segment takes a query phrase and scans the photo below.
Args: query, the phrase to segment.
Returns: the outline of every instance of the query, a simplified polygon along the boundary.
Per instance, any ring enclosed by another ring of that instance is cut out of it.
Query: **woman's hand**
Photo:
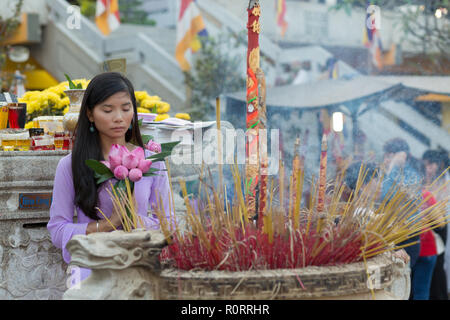
[[[113,210],[112,214],[110,218],[111,223],[117,228],[121,226],[122,226],[122,217],[120,213],[113,208]]]

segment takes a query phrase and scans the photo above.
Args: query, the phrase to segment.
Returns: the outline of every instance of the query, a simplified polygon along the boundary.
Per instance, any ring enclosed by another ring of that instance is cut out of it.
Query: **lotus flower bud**
[[[156,153],[160,153],[161,151],[161,145],[152,140],[151,140],[147,143],[146,148],[149,150]]]
[[[125,166],[119,165],[114,170],[114,176],[119,180],[124,180],[129,175],[128,170]]]
[[[129,171],[129,179],[134,182],[135,182],[139,181],[142,177],[143,174],[142,171],[137,168],[134,168]]]
[[[152,161],[150,160],[144,159],[139,161],[138,168],[139,169],[143,172],[141,173],[146,173],[149,169],[152,164]]]

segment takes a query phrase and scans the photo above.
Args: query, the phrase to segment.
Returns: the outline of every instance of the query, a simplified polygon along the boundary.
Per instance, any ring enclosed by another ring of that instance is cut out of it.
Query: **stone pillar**
[[[117,231],[106,233],[95,233],[88,235],[75,235],[66,246],[71,255],[71,265],[91,269],[91,275],[79,284],[72,287],[64,294],[64,300],[81,300],[92,299],[96,300],[141,299],[150,300],[159,299],[159,274],[161,270],[159,255],[162,249],[167,243],[161,232],[157,231],[149,231],[135,230],[131,232]]]
[[[26,151],[22,152],[0,152],[0,299],[61,299],[63,293],[66,289],[66,266],[62,258],[61,250],[53,246],[51,239],[46,227],[49,217],[49,209],[55,171],[59,160],[69,152],[66,151]]]

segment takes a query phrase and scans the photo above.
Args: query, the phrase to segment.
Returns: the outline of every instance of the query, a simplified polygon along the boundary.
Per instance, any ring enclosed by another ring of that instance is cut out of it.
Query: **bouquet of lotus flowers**
[[[110,179],[115,179],[118,181],[113,185],[110,180],[111,190],[107,190],[113,201],[114,209],[121,213],[123,230],[129,232],[138,227],[138,222],[142,228],[144,225],[140,217],[137,213],[134,196],[133,197],[134,183],[138,181],[143,177],[157,175],[160,169],[152,168],[152,163],[165,160],[165,157],[170,155],[173,149],[180,141],[160,144],[150,140],[145,144],[145,148],[155,153],[146,158],[144,149],[140,147],[135,148],[133,151],[129,151],[125,146],[115,144],[111,147],[110,152],[106,161],[99,161],[91,159],[86,160],[86,165],[92,169],[98,185]],[[108,222],[110,222],[114,229],[116,228],[99,208],[100,212]]]

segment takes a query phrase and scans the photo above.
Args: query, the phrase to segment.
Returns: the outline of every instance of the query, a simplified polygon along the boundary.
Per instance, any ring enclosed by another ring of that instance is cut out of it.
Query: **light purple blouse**
[[[51,236],[52,241],[55,246],[62,249],[63,258],[66,263],[70,262],[71,258],[69,253],[66,249],[66,244],[74,235],[81,234],[86,234],[86,229],[89,222],[96,221],[86,216],[80,208],[76,207],[77,213],[77,223],[73,222],[75,206],[74,202],[75,194],[72,176],[71,161],[72,163],[71,153],[60,160],[57,167],[54,182],[52,199],[52,203],[50,209],[50,219],[48,223],[47,228]],[[153,213],[149,215],[148,211],[157,205],[157,195],[162,198],[165,213],[167,217],[174,216],[170,211],[171,206],[169,205],[170,191],[168,176],[166,171],[158,171],[156,176],[144,177],[135,183],[134,192],[138,208],[138,213],[142,218],[146,229],[158,229],[160,226],[157,216]],[[113,208],[112,201],[108,193],[106,188],[111,189],[109,182],[110,181],[114,184],[116,180],[112,179],[104,182],[99,189],[98,206],[109,219]],[[90,269],[80,268],[80,282],[90,275]],[[151,168],[165,169],[165,163],[160,161],[152,164]],[[145,157],[149,156],[153,153],[145,149]],[[98,213],[99,217],[103,218],[102,213]]]

